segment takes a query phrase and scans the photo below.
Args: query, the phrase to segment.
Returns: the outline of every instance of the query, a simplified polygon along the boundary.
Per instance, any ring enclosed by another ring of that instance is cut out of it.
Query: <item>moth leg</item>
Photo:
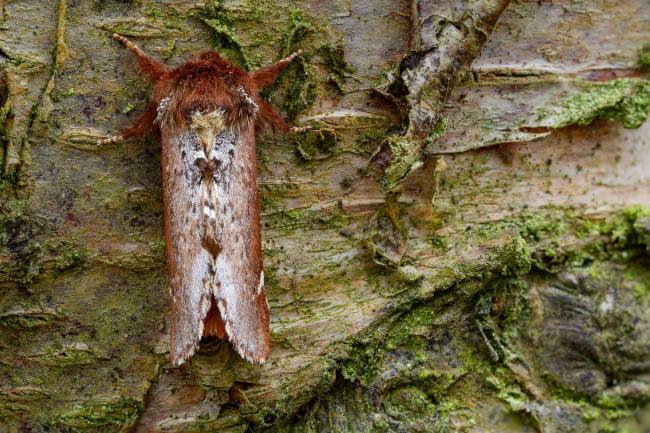
[[[305,126],[294,126],[290,127],[289,132],[291,134],[304,132],[314,129],[310,126],[309,125]]]
[[[143,113],[130,128],[124,129],[120,134],[104,139],[98,141],[98,145],[106,145],[119,143],[133,137],[142,137],[146,135],[150,132],[154,125],[155,120],[157,116],[157,103],[153,102],[150,102]]]
[[[267,86],[275,81],[280,72],[284,70],[295,58],[303,53],[302,49],[275,63],[252,73],[252,77],[258,88],[262,88]]]
[[[140,69],[143,74],[154,80],[159,80],[162,76],[168,72],[167,66],[149,56],[137,46],[123,36],[114,33],[111,38],[122,43],[135,55],[138,60]]]
[[[290,128],[283,118],[276,112],[272,105],[260,98],[256,100],[256,102],[259,108],[259,113],[257,123],[257,128],[261,130],[264,125],[269,125],[274,132],[288,132]]]
[[[158,107],[158,103],[152,101],[147,106],[142,114],[136,121],[133,126],[122,131],[120,135],[127,139],[133,137],[142,137],[148,134],[153,129],[155,120],[156,120],[158,113],[157,109]]]

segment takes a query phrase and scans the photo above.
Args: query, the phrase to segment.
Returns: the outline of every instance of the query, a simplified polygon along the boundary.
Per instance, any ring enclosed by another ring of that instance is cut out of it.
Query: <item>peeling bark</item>
[[[414,31],[413,44],[416,50],[403,61],[400,67],[399,86],[404,88],[405,95],[397,95],[406,98],[408,125],[404,136],[388,138],[370,160],[371,171],[384,191],[392,191],[397,188],[408,174],[421,166],[421,155],[430,134],[440,135],[434,130],[442,118],[442,110],[452,90],[486,42],[499,17],[510,1],[501,0],[493,1],[469,1],[463,3],[462,10],[440,11],[438,3],[429,1],[415,2],[412,8],[413,22],[418,24]],[[450,15],[445,17],[444,13],[449,11]],[[436,135],[428,141],[435,141]]]

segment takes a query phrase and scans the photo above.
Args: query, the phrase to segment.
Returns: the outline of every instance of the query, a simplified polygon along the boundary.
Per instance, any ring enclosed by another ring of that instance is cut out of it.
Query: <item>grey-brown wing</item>
[[[268,358],[270,344],[268,307],[264,286],[258,194],[256,183],[255,146],[253,127],[233,129],[226,126],[219,110],[211,113],[192,115],[192,126],[174,135],[163,129],[163,148],[165,167],[164,181],[169,270],[172,299],[172,330],[171,351],[173,364],[177,365],[189,358],[196,349],[203,333],[204,320],[211,304],[210,295],[214,297],[227,334],[237,352],[248,361],[262,363]]]
[[[214,295],[229,338],[237,352],[248,361],[260,363],[265,361],[268,357],[270,346],[269,323],[269,313],[264,284],[259,205],[256,177],[256,166],[254,132],[252,126],[239,131],[223,130],[215,136],[212,159],[219,168],[216,172],[213,186],[217,235],[221,248],[216,260]]]
[[[213,266],[213,259],[207,249],[202,246],[202,239],[204,235],[201,204],[201,171],[195,162],[201,155],[200,143],[195,132],[189,129],[174,133],[162,128],[163,154],[163,183],[165,206],[165,228],[170,289],[172,301],[171,332],[171,360],[174,365],[179,365],[188,359],[197,349],[203,332],[203,321],[210,306],[211,286],[209,276],[214,273]]]

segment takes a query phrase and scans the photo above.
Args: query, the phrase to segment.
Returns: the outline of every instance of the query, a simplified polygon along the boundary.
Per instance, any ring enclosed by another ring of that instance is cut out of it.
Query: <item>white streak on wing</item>
[[[159,124],[161,123],[163,118],[166,116],[168,108],[169,108],[172,102],[172,98],[168,96],[167,96],[160,101],[157,107],[157,116],[154,122],[155,123]]]
[[[204,214],[205,216],[211,220],[217,219],[216,218],[216,211],[212,208],[206,205],[205,204],[203,208]]]
[[[250,97],[243,87],[240,87],[239,90],[240,95],[246,100],[246,103],[255,107],[255,109],[258,109],[258,107],[254,100]]]

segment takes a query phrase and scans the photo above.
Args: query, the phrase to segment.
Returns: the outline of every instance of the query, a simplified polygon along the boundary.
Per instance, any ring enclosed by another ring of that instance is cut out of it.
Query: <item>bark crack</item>
[[[52,102],[50,96],[54,88],[57,76],[67,56],[67,47],[65,43],[65,37],[67,8],[68,0],[59,0],[57,16],[57,22],[56,43],[51,70],[50,77],[40,96],[32,109],[30,118],[25,135],[21,141],[18,153],[19,157],[12,163],[5,165],[5,175],[15,170],[19,175],[23,173],[26,166],[30,165],[31,161],[30,150],[30,138],[34,132],[37,122],[46,124],[52,111]]]

